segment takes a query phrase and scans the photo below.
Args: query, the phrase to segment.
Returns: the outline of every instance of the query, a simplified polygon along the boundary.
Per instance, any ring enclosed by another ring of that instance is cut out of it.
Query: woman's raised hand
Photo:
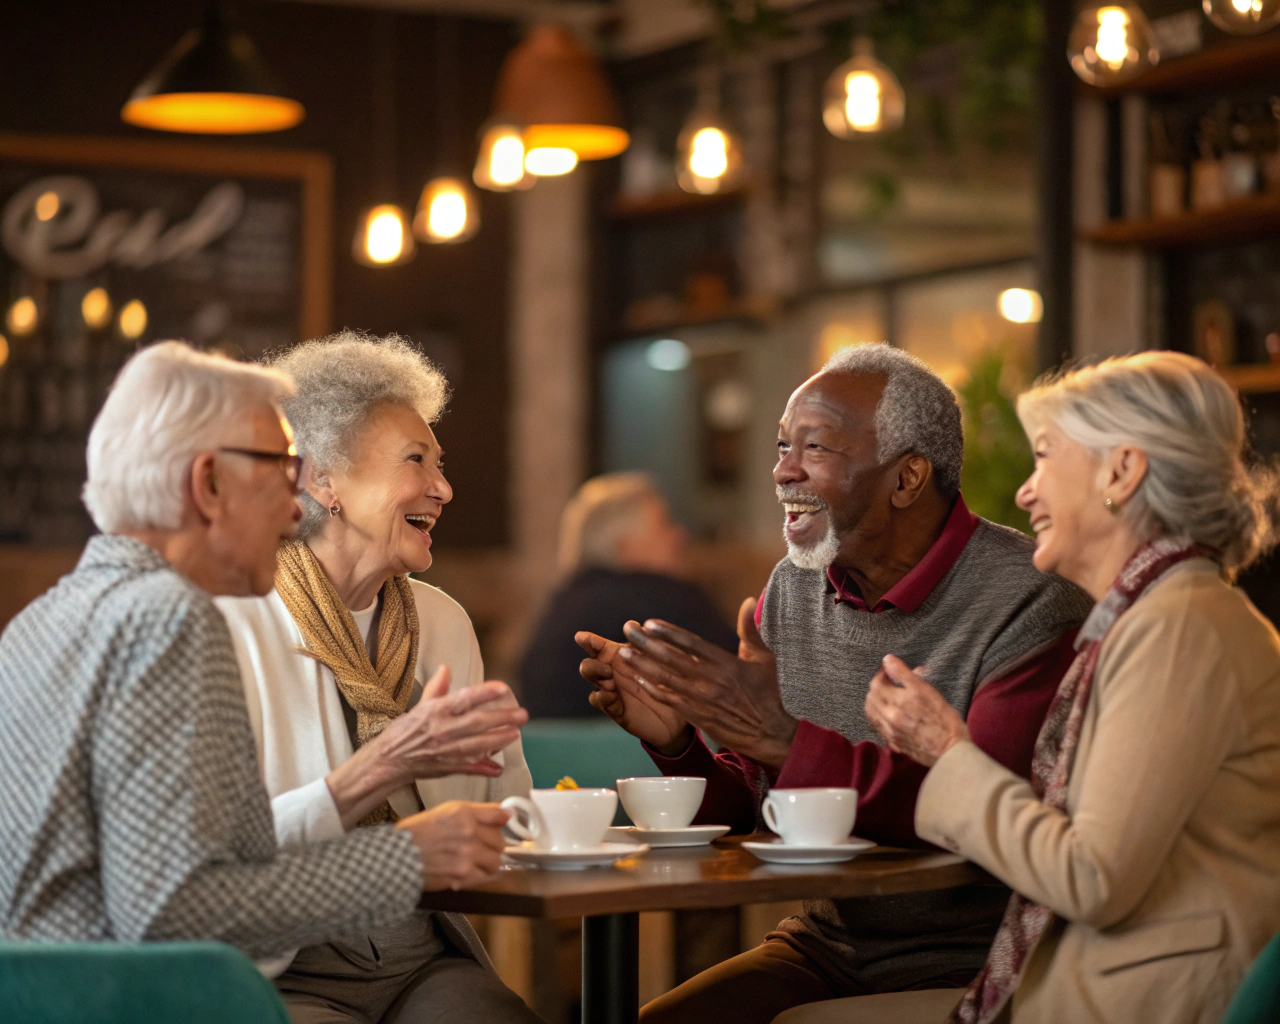
[[[866,716],[884,738],[892,751],[904,754],[929,768],[956,743],[969,738],[967,726],[956,710],[917,671],[913,671],[900,659],[888,654],[883,660],[881,669],[871,681],[865,704]]]
[[[378,736],[358,748],[348,760],[325,778],[344,829],[350,829],[399,787],[421,779],[460,773],[496,777],[504,770],[491,756],[516,740],[528,716],[505,683],[490,681],[450,693],[450,670],[443,665],[428,682],[418,703],[402,715],[392,720]]]
[[[379,761],[399,779],[399,784],[458,773],[498,776],[503,770],[491,756],[518,739],[520,727],[528,721],[528,712],[520,707],[506,683],[491,680],[450,694],[450,669],[443,665],[427,684],[418,703],[388,724],[381,734],[365,746],[375,748]]]
[[[428,810],[403,819],[394,827],[410,833],[423,858],[423,890],[457,889],[483,882],[498,870],[505,842],[501,831],[510,813],[496,804],[449,801]]]
[[[676,756],[688,748],[693,736],[692,728],[680,714],[653,696],[618,653],[625,646],[584,630],[575,634],[575,641],[590,657],[581,662],[580,673],[596,690],[588,697],[591,704],[614,720],[621,727],[667,756]]]

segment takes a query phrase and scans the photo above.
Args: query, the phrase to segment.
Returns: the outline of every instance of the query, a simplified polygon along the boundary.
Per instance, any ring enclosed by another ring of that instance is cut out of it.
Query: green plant
[[[1033,466],[1032,452],[1016,414],[1014,401],[1003,383],[1005,354],[998,348],[987,353],[972,367],[968,381],[957,390],[965,427],[964,465],[962,472],[962,491],[970,510],[990,520],[1030,533],[1028,515],[1016,506],[1014,499],[1017,489],[1031,473]]]

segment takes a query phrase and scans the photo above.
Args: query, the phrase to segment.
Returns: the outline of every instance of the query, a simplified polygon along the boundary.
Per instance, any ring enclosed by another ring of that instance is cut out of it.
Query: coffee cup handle
[[[503,800],[499,806],[512,812],[510,817],[504,827],[504,832],[515,841],[526,840],[534,841],[541,832],[540,816],[534,804],[527,798],[520,796],[512,796]],[[520,820],[521,812],[528,818],[528,825]]]
[[[780,830],[777,824],[774,812],[771,795],[766,796],[762,804],[762,815],[766,823],[773,832],[780,834]]]

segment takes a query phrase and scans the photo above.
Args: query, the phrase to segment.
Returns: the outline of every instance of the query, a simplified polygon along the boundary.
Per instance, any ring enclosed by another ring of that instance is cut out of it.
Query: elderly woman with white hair
[[[1230,581],[1273,543],[1274,472],[1244,461],[1245,427],[1237,397],[1215,372],[1189,355],[1155,351],[1076,370],[1022,395],[1017,409],[1035,450],[1035,471],[1017,494],[1036,535],[1035,566],[1075,581],[1098,601],[1077,638],[1078,659],[1063,679],[1039,736],[1030,782],[1003,768],[972,743],[963,720],[907,664],[888,656],[866,699],[867,713],[893,748],[930,767],[915,809],[919,835],[972,859],[1015,890],[985,966],[956,1006],[954,993],[928,992],[836,1001],[781,1015],[777,1021],[877,1020],[987,1022],[1217,1022],[1252,959],[1280,925],[1280,636]]]
[[[431,566],[432,530],[453,494],[443,472],[443,452],[432,429],[447,399],[446,379],[418,350],[395,336],[379,339],[348,331],[295,347],[273,361],[297,386],[284,405],[308,469],[297,541],[282,548],[274,590],[264,598],[220,601],[232,632],[278,836],[282,842],[312,842],[342,835],[351,828],[395,821],[452,800],[495,801],[528,791],[532,782],[521,751],[518,728],[528,719],[504,683],[484,682],[480,648],[466,612],[442,591],[408,577]],[[497,978],[479,940],[463,916],[421,911],[398,923],[300,951],[275,982],[295,1022],[414,1021],[452,1017],[500,1022],[538,1020]],[[469,803],[461,803],[437,838],[442,847],[463,850],[474,841]]]

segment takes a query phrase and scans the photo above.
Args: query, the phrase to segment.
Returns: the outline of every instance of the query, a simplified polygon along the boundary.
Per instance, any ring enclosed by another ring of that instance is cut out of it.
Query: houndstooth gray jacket
[[[178,573],[153,548],[121,536],[93,537],[76,569],[16,617],[0,637],[0,938],[66,940],[221,939],[258,958],[391,922],[412,912],[421,893],[421,859],[409,835],[391,828],[360,829],[340,838],[296,848],[278,849],[227,625],[208,594]]]

